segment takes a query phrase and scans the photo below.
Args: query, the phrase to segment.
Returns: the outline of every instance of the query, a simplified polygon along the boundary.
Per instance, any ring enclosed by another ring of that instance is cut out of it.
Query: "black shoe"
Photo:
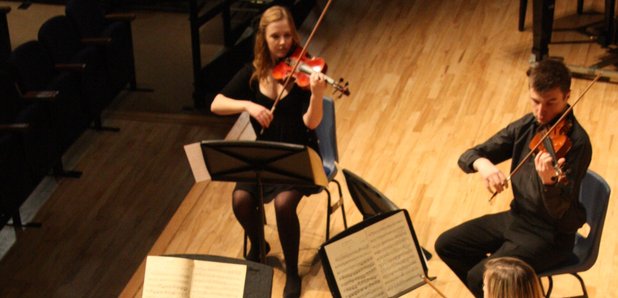
[[[245,259],[249,261],[260,262],[259,257],[260,259],[259,246],[260,245],[254,245],[252,244],[249,252],[245,258]],[[268,242],[265,242],[265,256],[270,250],[270,246]]]
[[[297,275],[287,275],[286,278],[286,282],[283,295],[284,298],[299,298],[301,294],[301,288],[302,282],[301,278]]]

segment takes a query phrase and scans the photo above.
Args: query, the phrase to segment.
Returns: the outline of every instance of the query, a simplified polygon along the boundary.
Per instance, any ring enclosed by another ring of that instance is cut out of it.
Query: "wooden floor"
[[[337,0],[332,6],[311,48],[312,54],[325,57],[329,65],[329,75],[349,79],[352,96],[336,100],[340,167],[349,169],[374,185],[401,207],[409,211],[421,244],[432,253],[435,240],[446,229],[477,216],[507,209],[511,196],[502,193],[491,206],[486,202],[489,196],[477,175],[465,175],[455,163],[464,150],[486,139],[499,129],[530,110],[526,77],[532,37],[528,20],[526,33],[517,32],[518,1],[496,0],[467,1],[400,0],[382,1]],[[136,119],[115,115],[110,122],[123,128],[119,134],[87,132],[74,151],[81,156],[76,166],[85,172],[80,180],[63,180],[36,218],[45,223],[43,229],[23,231],[13,249],[0,261],[0,296],[113,297],[140,297],[143,283],[145,256],[165,254],[207,254],[241,258],[243,233],[232,212],[230,202],[231,184],[216,182],[193,183],[181,145],[209,138],[223,138],[229,127],[215,121],[188,124],[180,119]],[[604,177],[612,187],[618,187],[618,128],[613,121],[618,117],[618,85],[602,82],[595,85],[575,109],[576,115],[591,137],[594,153],[590,168]],[[321,266],[315,259],[316,251],[324,239],[325,195],[315,195],[302,201],[298,209],[302,229],[300,262],[303,279],[303,297],[330,297]],[[568,64],[594,64],[607,52],[594,43],[572,43],[587,38],[576,33],[558,30],[580,25],[582,19],[591,20],[596,16],[575,17],[575,2],[557,0],[554,42],[550,47],[550,55],[564,57]],[[617,201],[611,200],[598,260],[592,269],[582,274],[591,297],[616,297],[618,236],[612,232],[617,223]],[[430,276],[436,276],[435,285],[448,297],[468,297],[465,288],[439,258],[435,257],[428,262]],[[277,236],[273,207],[267,204],[266,238],[272,246],[270,255],[281,261],[283,257]],[[573,277],[555,279],[555,294],[560,297],[579,295],[578,283]],[[281,297],[285,277],[280,264],[275,264],[273,297]],[[358,223],[361,218],[346,191],[344,195],[349,224]],[[411,292],[405,297],[438,297],[428,285]],[[572,99],[577,97],[590,81],[575,79]],[[344,227],[341,218],[335,215],[330,233],[340,232]],[[603,1],[586,1],[586,11],[600,10]],[[501,164],[501,169],[508,172],[509,164]]]

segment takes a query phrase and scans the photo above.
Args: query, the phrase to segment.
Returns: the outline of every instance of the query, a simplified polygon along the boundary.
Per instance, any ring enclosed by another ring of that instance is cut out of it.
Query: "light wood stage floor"
[[[434,252],[433,244],[441,232],[462,222],[482,215],[507,209],[511,194],[500,194],[493,205],[488,204],[489,195],[477,175],[465,175],[455,163],[464,150],[486,139],[508,123],[530,111],[525,71],[528,67],[532,37],[530,8],[526,32],[517,32],[518,1],[410,0],[375,1],[341,0],[334,2],[310,49],[312,54],[326,57],[330,75],[349,79],[352,96],[336,100],[340,167],[349,169],[374,185],[401,207],[409,211],[421,244],[435,255],[428,263],[430,275],[438,277],[434,284],[449,297],[468,297],[465,288]],[[166,254],[209,254],[241,258],[243,231],[232,214],[230,199],[233,184],[214,182],[193,183],[188,165],[183,156],[182,145],[205,139],[224,138],[228,127],[215,121],[187,122],[182,119],[138,119],[110,113],[111,122],[123,128],[119,134],[87,132],[74,149],[81,157],[75,164],[85,174],[80,180],[63,180],[36,218],[44,223],[43,229],[22,231],[16,244],[0,263],[0,296],[47,296],[66,297],[101,296],[141,297],[146,256]],[[576,115],[591,137],[594,153],[590,168],[605,178],[612,187],[618,186],[617,126],[611,122],[618,118],[618,85],[601,81],[593,87],[575,109]],[[320,263],[313,260],[324,238],[325,194],[304,198],[298,209],[302,228],[300,261],[303,278],[303,297],[330,297]],[[616,202],[611,200],[598,260],[592,269],[582,274],[591,297],[616,297],[618,236],[610,231],[618,224]],[[564,57],[568,64],[589,65],[597,62],[608,51],[593,43],[564,43],[550,44],[550,55]],[[574,31],[557,30],[581,25],[581,20],[600,19],[597,15],[575,16],[575,1],[557,1],[554,42],[587,39]],[[283,257],[277,236],[273,206],[267,205],[266,238],[273,247],[269,255],[281,261]],[[579,285],[573,277],[555,279],[555,295],[562,296],[579,295]],[[360,222],[361,216],[346,191],[344,197],[349,224]],[[280,297],[284,283],[284,274],[279,263],[275,268],[273,297]],[[405,297],[438,297],[429,286],[423,286]],[[576,98],[588,84],[590,80],[574,79],[571,98]],[[586,1],[585,11],[601,11],[603,0]],[[344,228],[339,214],[335,214],[330,233],[338,233]],[[502,164],[500,168],[507,172],[510,164]]]

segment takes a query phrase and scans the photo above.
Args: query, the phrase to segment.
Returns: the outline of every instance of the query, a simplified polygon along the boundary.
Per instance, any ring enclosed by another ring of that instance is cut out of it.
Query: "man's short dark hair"
[[[568,68],[560,61],[547,59],[542,61],[541,61],[527,71],[530,86],[537,92],[545,92],[555,88],[559,87],[562,92],[566,94],[570,90],[571,80],[571,74]]]

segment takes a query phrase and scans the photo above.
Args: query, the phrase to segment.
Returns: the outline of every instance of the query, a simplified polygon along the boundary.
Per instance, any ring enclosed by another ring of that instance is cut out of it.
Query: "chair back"
[[[48,49],[53,59],[57,63],[71,63],[74,56],[83,48],[80,35],[72,21],[67,16],[59,15],[49,19],[42,24],[38,32],[38,41]]]
[[[100,1],[86,0],[70,0],[66,2],[65,13],[76,25],[79,29],[81,37],[98,37],[103,30],[106,24],[105,13],[99,2]]]
[[[337,144],[336,129],[335,106],[332,98],[325,97],[323,101],[323,116],[320,125],[316,128],[316,132],[319,143],[319,148],[323,163],[323,166],[329,182],[335,177],[337,170],[335,163],[338,161],[338,151]]]
[[[44,47],[37,41],[32,40],[25,43],[15,48],[12,52],[8,62],[10,69],[22,92],[34,90],[45,90],[49,83],[53,78],[56,73],[51,57]]]
[[[47,50],[55,63],[72,63],[86,65],[79,73],[82,97],[86,107],[93,117],[100,114],[103,109],[113,100],[116,94],[109,85],[110,78],[108,76],[105,58],[100,50],[93,46],[86,46],[82,45],[80,35],[77,29],[71,20],[66,16],[56,16],[47,20],[40,28],[38,34],[38,40]]]
[[[346,180],[349,192],[355,204],[365,219],[382,213],[399,209],[394,203],[374,187],[357,175],[346,169],[343,169],[342,171]]]
[[[589,170],[583,180],[581,185],[579,199],[580,203],[586,208],[586,221],[590,228],[587,238],[577,233],[575,241],[575,245],[573,251],[579,260],[580,272],[588,269],[593,266],[597,258],[599,250],[601,237],[609,201],[611,189],[605,180],[597,174]]]

